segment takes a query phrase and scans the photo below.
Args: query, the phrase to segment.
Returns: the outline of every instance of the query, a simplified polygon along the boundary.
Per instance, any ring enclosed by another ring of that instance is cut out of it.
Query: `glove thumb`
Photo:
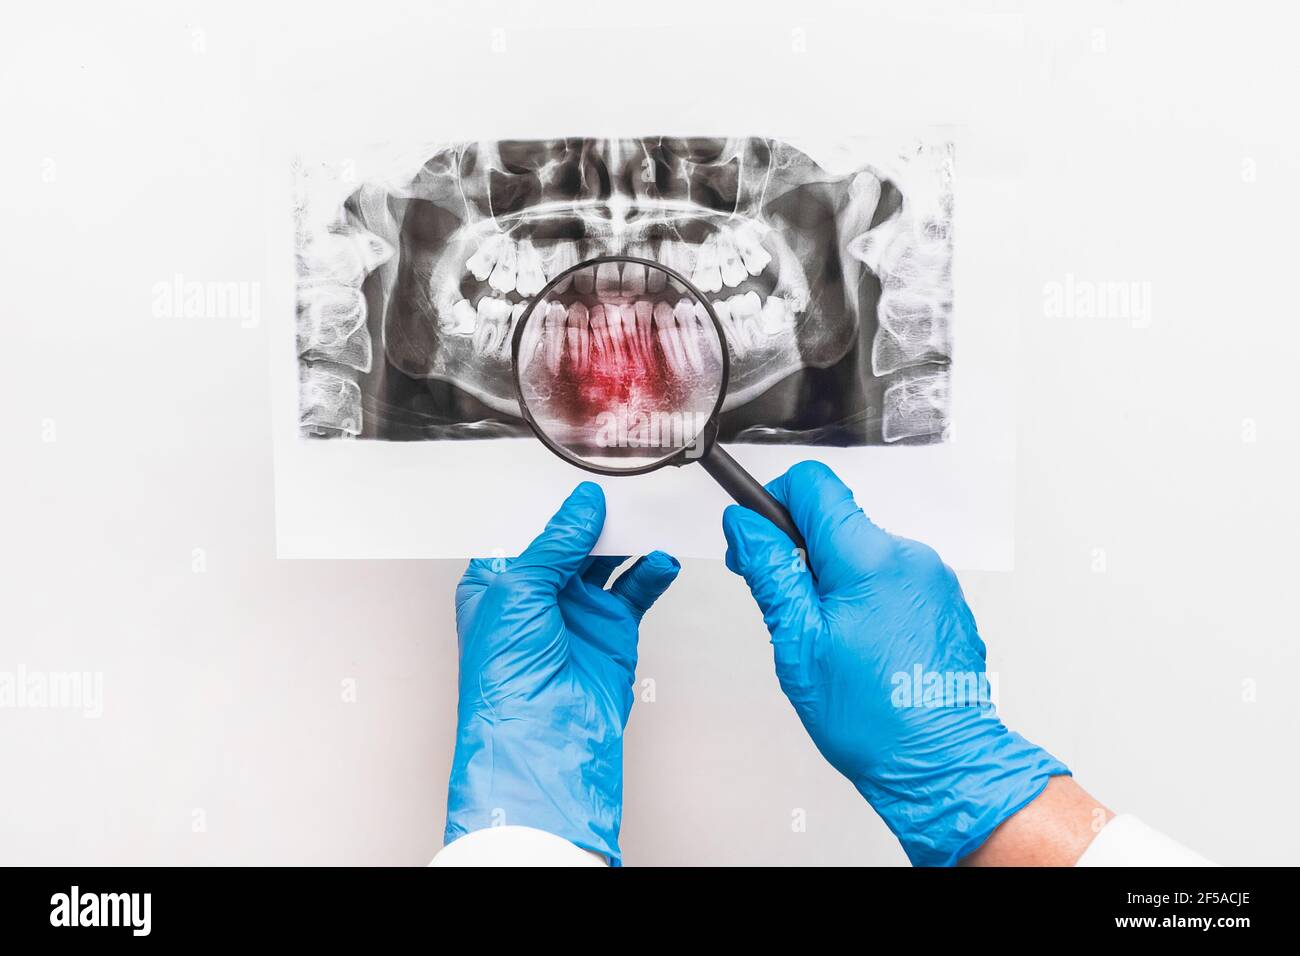
[[[793,697],[798,689],[810,687],[813,644],[822,627],[820,598],[802,557],[785,534],[765,518],[743,507],[731,505],[723,513],[723,528],[728,544],[726,563],[728,568],[743,577],[762,613],[773,643],[777,675],[788,695]]]
[[[602,531],[605,515],[604,491],[597,484],[588,481],[580,483],[559,508],[542,532],[510,566],[511,573],[521,581],[527,581],[550,593],[557,593],[583,566]]]
[[[673,557],[661,551],[654,551],[642,557],[616,579],[610,590],[628,603],[638,621],[676,579],[680,569],[680,563]]]

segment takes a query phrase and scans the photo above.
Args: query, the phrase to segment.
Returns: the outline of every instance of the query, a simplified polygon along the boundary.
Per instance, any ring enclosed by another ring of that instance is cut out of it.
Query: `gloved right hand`
[[[728,568],[744,577],[771,633],[778,680],[822,755],[855,785],[891,828],[914,865],[952,865],[979,847],[1002,822],[1036,797],[1054,775],[1070,773],[1064,764],[1004,726],[984,693],[970,693],[986,687],[984,646],[955,575],[928,546],[885,533],[864,515],[849,490],[827,466],[812,461],[800,463],[766,487],[790,512],[806,543],[815,581],[794,553],[791,540],[765,518],[738,506],[728,507],[723,516]]]

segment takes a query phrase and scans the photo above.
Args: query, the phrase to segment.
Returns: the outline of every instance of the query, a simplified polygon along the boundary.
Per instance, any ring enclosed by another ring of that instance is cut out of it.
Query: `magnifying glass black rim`
[[[590,472],[612,476],[644,474],[666,466],[682,464],[703,457],[716,434],[716,428],[711,427],[716,421],[725,398],[729,382],[729,350],[722,325],[707,297],[684,276],[674,269],[651,259],[627,255],[605,255],[582,261],[556,275],[531,301],[515,326],[511,342],[512,375],[517,401],[523,416],[536,436],[548,449],[567,462]],[[524,399],[520,378],[519,355],[523,331],[538,304],[546,300],[551,290],[565,278],[580,270],[607,262],[638,263],[665,272],[684,287],[685,291],[703,305],[713,323],[721,348],[721,381],[717,399],[703,429],[696,439],[700,452],[687,460],[686,453],[693,448],[689,444],[663,459],[633,468],[618,468],[590,463],[553,441],[536,420]]]

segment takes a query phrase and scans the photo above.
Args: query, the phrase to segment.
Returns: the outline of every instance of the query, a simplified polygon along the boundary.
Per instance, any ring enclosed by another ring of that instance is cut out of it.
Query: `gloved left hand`
[[[658,550],[643,557],[606,589],[605,583],[624,558],[589,556],[602,530],[606,506],[600,486],[583,481],[519,558],[471,560],[456,592],[456,611],[460,656],[458,728],[449,789],[445,843],[490,825],[524,825],[547,831],[620,864],[618,841],[622,806],[622,737],[632,704],[639,621],[676,577],[680,566],[674,558]]]

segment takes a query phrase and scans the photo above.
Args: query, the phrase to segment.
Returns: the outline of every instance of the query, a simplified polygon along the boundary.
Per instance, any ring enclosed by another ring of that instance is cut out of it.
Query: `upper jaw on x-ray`
[[[580,261],[603,255],[632,255],[661,262],[686,276],[712,300],[731,354],[731,375],[718,436],[723,440],[848,445],[941,441],[947,427],[952,305],[950,151],[942,147],[937,181],[913,186],[877,166],[834,175],[790,145],[770,139],[680,139],[660,138],[480,142],[439,148],[408,180],[366,184],[349,195],[338,214],[318,229],[298,223],[298,337],[301,388],[300,423],[305,433],[402,440],[527,435],[512,386],[511,339],[524,308],[551,278]],[[613,287],[632,305],[603,315],[578,303],[529,323],[521,360],[546,361],[562,374],[583,375],[602,362],[690,363],[689,351],[675,348],[685,316],[657,274],[631,263],[575,273],[573,297]]]

